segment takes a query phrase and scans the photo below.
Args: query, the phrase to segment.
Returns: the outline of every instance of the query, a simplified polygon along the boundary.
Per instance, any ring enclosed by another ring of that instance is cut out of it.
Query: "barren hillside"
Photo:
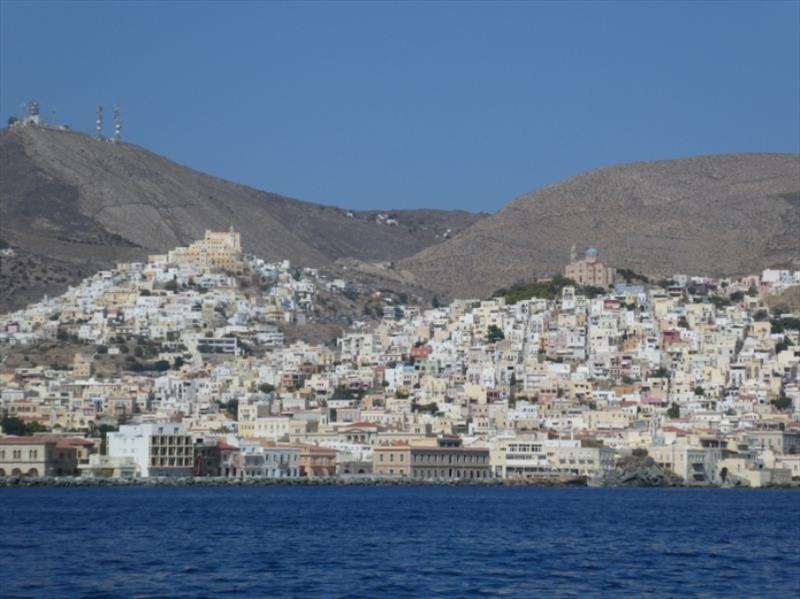
[[[515,281],[561,271],[568,260],[570,247],[598,246],[601,258],[609,264],[651,274],[689,273],[726,274],[747,273],[800,256],[800,156],[776,154],[737,154],[623,165],[593,171],[520,197],[494,215],[480,221],[443,244],[425,249],[415,256],[405,260],[397,267],[412,273],[420,285],[453,296],[481,296]]]
[[[268,259],[288,258],[301,265],[323,266],[343,257],[376,261],[397,260],[443,240],[448,229],[455,233],[479,220],[482,216],[460,211],[389,211],[398,225],[377,224],[376,213],[350,212],[339,208],[308,203],[256,190],[197,172],[130,144],[111,144],[79,133],[29,127],[0,131],[0,238],[18,250],[25,260],[6,258],[0,270],[0,311],[37,298],[43,291],[55,293],[80,277],[118,261],[142,259],[147,254],[183,245],[202,236],[205,229],[226,229],[232,225],[241,232],[245,250]]]

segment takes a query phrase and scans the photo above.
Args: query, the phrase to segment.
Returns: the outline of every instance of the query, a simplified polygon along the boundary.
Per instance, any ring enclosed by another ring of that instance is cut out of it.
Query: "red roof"
[[[58,440],[51,437],[50,438],[34,437],[9,436],[7,437],[0,438],[0,445],[36,445],[55,444]]]

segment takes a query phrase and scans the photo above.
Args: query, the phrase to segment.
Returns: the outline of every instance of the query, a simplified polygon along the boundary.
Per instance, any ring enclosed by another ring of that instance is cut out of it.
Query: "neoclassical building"
[[[588,248],[583,259],[577,259],[576,246],[573,244],[570,254],[570,262],[565,269],[565,277],[573,280],[580,285],[601,287],[605,288],[613,284],[616,273],[615,269],[607,266],[598,259],[598,250],[594,247]]]

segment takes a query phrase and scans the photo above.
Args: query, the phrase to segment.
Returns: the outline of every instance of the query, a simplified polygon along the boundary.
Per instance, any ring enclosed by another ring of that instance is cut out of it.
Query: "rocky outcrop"
[[[620,460],[615,469],[607,474],[602,478],[600,486],[647,487],[666,487],[683,486],[684,480],[670,471],[659,467],[653,459],[649,457],[632,456]]]

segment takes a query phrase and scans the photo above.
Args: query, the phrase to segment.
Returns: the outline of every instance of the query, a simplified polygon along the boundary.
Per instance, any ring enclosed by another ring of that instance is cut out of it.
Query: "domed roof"
[[[599,252],[598,251],[594,246],[590,246],[587,250],[586,253],[586,257],[597,257]]]

